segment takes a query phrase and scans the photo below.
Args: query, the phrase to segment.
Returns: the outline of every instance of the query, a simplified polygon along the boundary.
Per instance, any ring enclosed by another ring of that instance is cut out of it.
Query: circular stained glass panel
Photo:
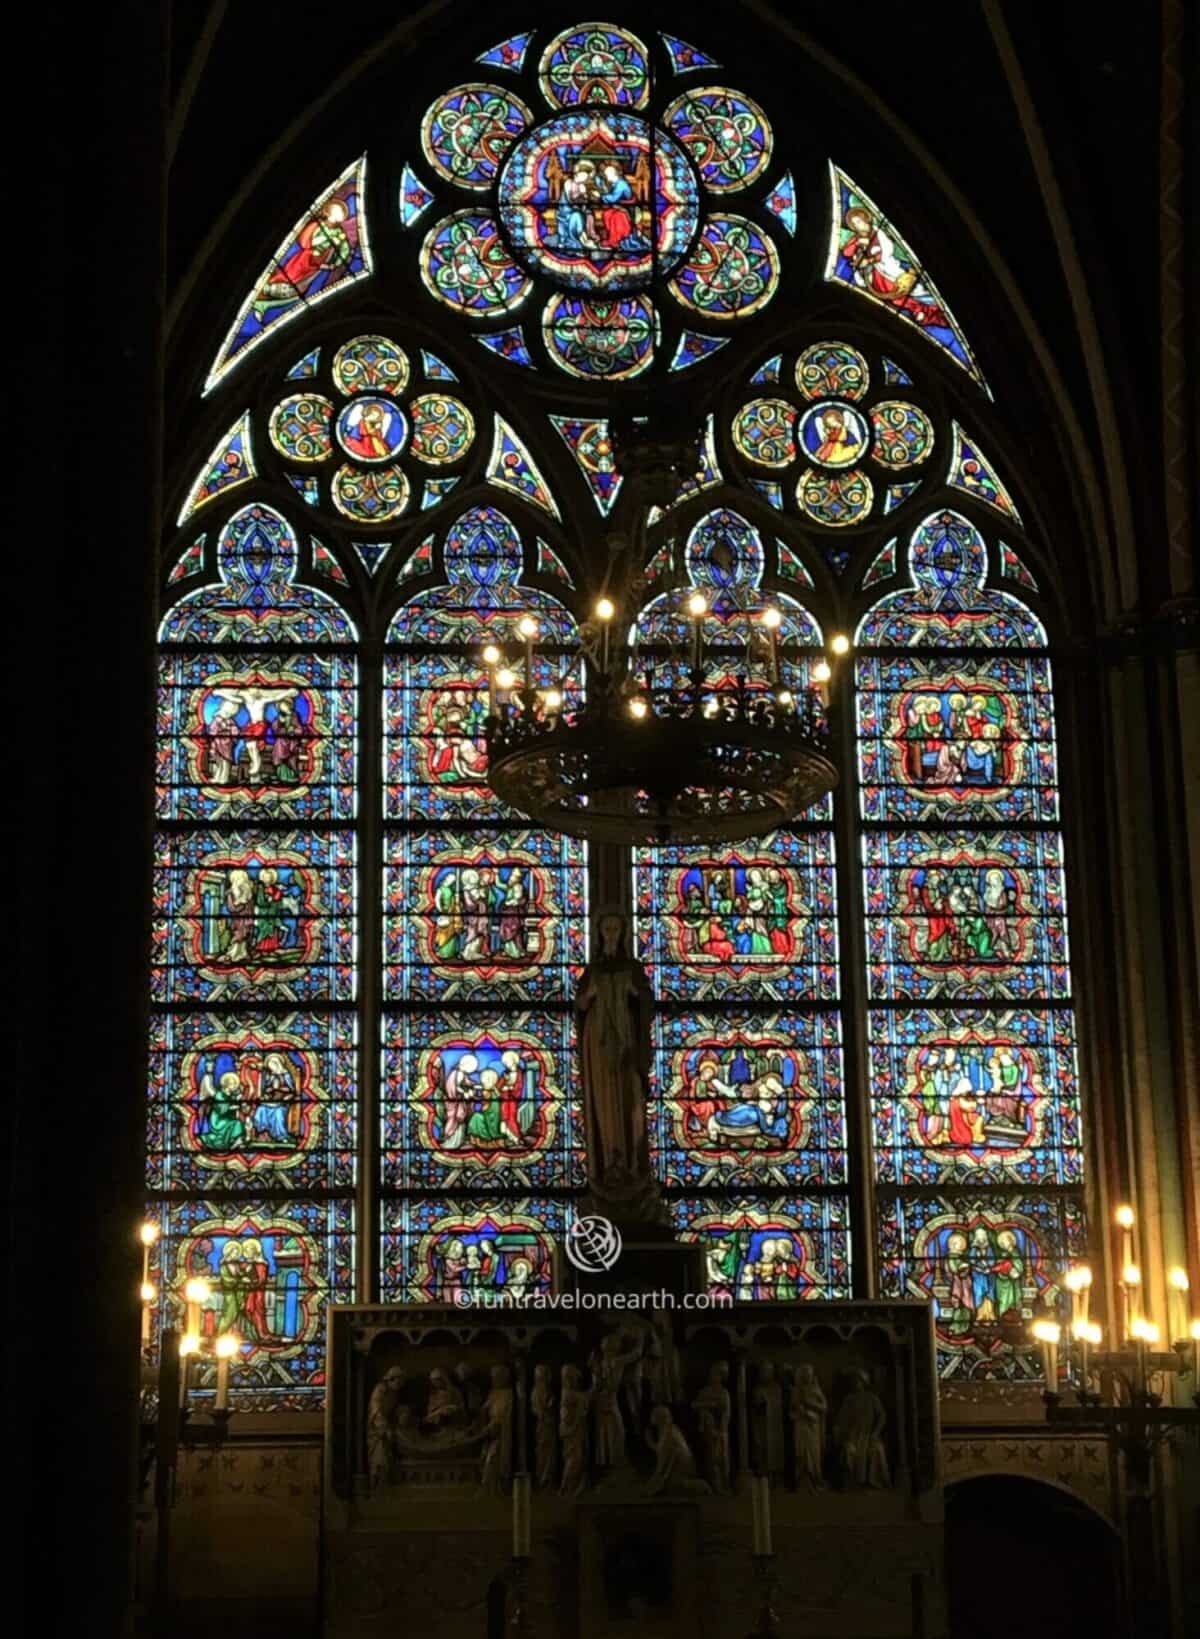
[[[463,187],[483,189],[491,185],[503,159],[518,136],[533,119],[529,110],[517,96],[496,86],[475,83],[460,86],[440,96],[427,111],[422,126],[422,146],[431,166],[442,176]]]
[[[824,401],[807,410],[800,421],[799,440],[801,451],[817,464],[829,468],[850,467],[861,457],[867,445],[868,431],[865,419],[859,411],[844,403]]]
[[[771,238],[756,226],[741,216],[715,214],[707,219],[692,251],[669,287],[678,300],[708,320],[734,320],[750,314],[764,306],[775,292],[779,276],[779,258]]]
[[[408,383],[410,371],[408,359],[404,351],[388,338],[377,335],[365,335],[354,338],[343,345],[335,355],[332,366],[333,378],[340,390],[347,395],[365,391],[401,394]]]
[[[394,458],[402,449],[408,434],[407,420],[398,406],[388,398],[373,396],[361,396],[354,399],[342,409],[337,419],[336,428],[338,443],[346,454],[361,462],[378,463]]]
[[[869,383],[869,371],[866,359],[852,347],[836,342],[820,342],[810,346],[801,353],[796,365],[796,383],[805,397],[812,399],[836,394],[853,400],[859,400],[867,390]]]
[[[566,109],[594,103],[623,108],[642,108],[649,96],[648,48],[632,32],[602,23],[584,23],[563,31],[550,42],[542,56],[539,79],[543,95],[549,103]]]
[[[452,396],[426,392],[414,398],[408,406],[412,422],[411,454],[423,462],[434,465],[453,463],[467,452],[475,437],[474,420],[467,406]]]
[[[934,436],[932,424],[924,412],[914,405],[900,401],[886,401],[874,405],[869,411],[873,435],[872,457],[883,466],[892,469],[899,469],[918,464],[927,459],[933,448]]]
[[[797,412],[791,404],[779,398],[760,398],[751,401],[742,407],[734,418],[732,432],[734,444],[741,454],[750,460],[764,466],[777,468],[786,466],[794,460],[797,452],[795,433]]]
[[[838,474],[809,468],[802,476],[797,487],[797,502],[801,510],[816,523],[829,527],[845,527],[859,522],[869,514],[873,499],[873,486],[864,471],[856,470]]]
[[[315,394],[299,394],[289,396],[276,405],[270,416],[268,430],[271,443],[280,454],[297,462],[312,463],[326,460],[332,452],[331,428],[334,406],[327,398]]]
[[[548,300],[543,315],[543,339],[549,357],[565,372],[581,379],[618,380],[636,376],[650,365],[659,336],[658,317],[649,298],[633,295],[611,300],[558,293]]]
[[[705,186],[716,192],[738,190],[754,183],[769,163],[772,147],[772,133],[765,116],[757,104],[737,91],[716,87],[706,87],[685,92],[665,110],[661,122],[685,146]]]
[[[335,475],[331,487],[332,498],[338,511],[355,522],[366,524],[382,523],[397,517],[405,510],[409,496],[408,480],[399,465],[375,470],[365,470],[344,464]]]
[[[431,229],[421,249],[421,274],[427,288],[439,301],[469,316],[483,318],[501,316],[517,306],[528,293],[532,282],[513,260],[491,215],[467,209],[444,219]]]
[[[518,260],[531,271],[541,272],[558,284],[589,292],[621,293],[646,286],[655,272],[668,272],[681,262],[695,233],[700,209],[695,176],[679,144],[636,115],[596,108],[563,114],[535,128],[516,144],[504,165],[498,187],[499,218]],[[656,263],[651,257],[651,231],[657,228]]]

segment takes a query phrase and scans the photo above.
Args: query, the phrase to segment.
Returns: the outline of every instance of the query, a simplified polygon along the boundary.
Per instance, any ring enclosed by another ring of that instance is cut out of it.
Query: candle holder
[[[203,1447],[214,1449],[222,1447],[228,1436],[229,1424],[233,1413],[230,1408],[197,1408],[183,1407],[179,1416],[179,1444],[188,1449]]]
[[[1112,1399],[1088,1389],[1081,1370],[1076,1374],[1075,1404],[1064,1404],[1061,1394],[1048,1390],[1043,1394],[1048,1424],[1082,1433],[1098,1433],[1116,1445],[1124,1461],[1126,1477],[1135,1490],[1147,1491],[1151,1483],[1157,1449],[1180,1431],[1200,1434],[1200,1394],[1192,1393],[1193,1407],[1163,1403],[1163,1393],[1153,1385],[1168,1376],[1180,1376],[1187,1372],[1190,1343],[1166,1352],[1154,1351],[1145,1340],[1135,1340],[1135,1347],[1114,1351],[1089,1350],[1090,1362],[1102,1380],[1111,1384]],[[1077,1342],[1066,1347],[1069,1376],[1074,1356],[1085,1346]]]

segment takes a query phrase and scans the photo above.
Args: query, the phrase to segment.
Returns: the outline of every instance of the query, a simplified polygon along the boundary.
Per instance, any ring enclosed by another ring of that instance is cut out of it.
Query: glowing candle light
[[[772,681],[778,686],[780,680],[780,672],[777,641],[777,633],[782,621],[782,616],[778,608],[768,607],[761,616],[762,625],[766,631],[769,649],[769,662]]]
[[[1181,1267],[1176,1266],[1168,1270],[1167,1277],[1169,1292],[1169,1331],[1168,1342],[1183,1337],[1186,1323],[1190,1283],[1187,1271]]]
[[[1048,1393],[1057,1393],[1058,1370],[1057,1365],[1057,1354],[1061,1331],[1060,1327],[1056,1322],[1043,1320],[1033,1323],[1032,1332],[1041,1347],[1043,1373]]]
[[[1135,1335],[1133,1328],[1137,1318],[1135,1314],[1136,1298],[1141,1282],[1141,1272],[1139,1266],[1128,1261],[1122,1268],[1121,1283],[1124,1337],[1129,1338]]]
[[[639,696],[630,700],[628,708],[630,715],[636,719],[640,720],[646,717],[648,709],[647,703],[644,698]]]
[[[830,644],[830,647],[833,653],[838,656],[845,656],[849,651],[851,646],[849,638],[842,634],[838,634],[833,637]]]
[[[1190,1323],[1189,1331],[1192,1344],[1192,1358],[1193,1392],[1200,1392],[1200,1318],[1193,1318]]]
[[[191,1359],[199,1353],[200,1339],[197,1334],[189,1330],[180,1337],[179,1345],[180,1367],[179,1401],[181,1408],[185,1406],[189,1390]]]
[[[524,641],[524,680],[526,701],[533,702],[533,645],[538,632],[538,622],[530,616],[525,616],[519,621],[518,630]]]
[[[693,593],[688,602],[688,611],[693,620],[691,665],[693,672],[698,673],[701,666],[703,623],[708,607],[706,599],[700,593]]]
[[[240,1347],[240,1340],[235,1334],[225,1333],[217,1337],[215,1345],[215,1352],[217,1360],[216,1397],[216,1410],[226,1410],[228,1405],[229,1378],[231,1362],[236,1356]]]
[[[1135,1222],[1135,1216],[1132,1207],[1127,1204],[1122,1204],[1115,1210],[1115,1220],[1122,1232],[1122,1265],[1130,1265],[1134,1263],[1133,1229]]]
[[[140,1228],[140,1238],[143,1248],[142,1282],[144,1286],[149,1281],[150,1267],[149,1269],[150,1250],[159,1237],[159,1228],[157,1224],[151,1221],[145,1221]]]
[[[186,1325],[185,1329],[187,1334],[199,1334],[201,1321],[201,1307],[210,1297],[210,1288],[208,1282],[199,1278],[193,1278],[186,1283],[184,1293],[186,1304]]]
[[[615,604],[607,597],[601,597],[596,604],[595,613],[601,624],[601,671],[607,674],[609,667],[610,624],[615,615]]]
[[[140,1288],[140,1298],[142,1307],[141,1316],[141,1340],[143,1345],[149,1344],[150,1336],[151,1308],[157,1298],[157,1290],[153,1283],[143,1279]]]

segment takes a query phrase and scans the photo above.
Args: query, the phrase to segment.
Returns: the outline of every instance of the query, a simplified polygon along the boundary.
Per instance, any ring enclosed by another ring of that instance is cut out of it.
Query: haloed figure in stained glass
[[[924,327],[947,328],[952,323],[929,292],[916,269],[901,259],[891,238],[883,226],[864,205],[858,204],[847,210],[843,219],[847,233],[841,244],[841,254],[850,265],[854,282],[896,308]]]
[[[349,208],[343,199],[333,198],[326,203],[320,215],[311,219],[298,233],[295,248],[286,260],[273,269],[253,304],[253,313],[261,325],[267,323],[279,309],[288,307],[307,294],[322,274],[348,266],[352,260],[354,247],[351,233]]]

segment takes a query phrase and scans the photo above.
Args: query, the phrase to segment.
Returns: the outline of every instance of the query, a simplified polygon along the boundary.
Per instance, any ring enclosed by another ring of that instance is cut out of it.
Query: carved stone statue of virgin
[[[651,1055],[653,993],[643,966],[629,954],[627,920],[620,912],[608,910],[597,915],[592,959],[585,971],[575,1003],[579,1024],[579,1045],[585,1112],[589,1183],[598,1205],[606,1201],[623,1201],[633,1206],[646,1191],[652,1196],[645,1118]]]

